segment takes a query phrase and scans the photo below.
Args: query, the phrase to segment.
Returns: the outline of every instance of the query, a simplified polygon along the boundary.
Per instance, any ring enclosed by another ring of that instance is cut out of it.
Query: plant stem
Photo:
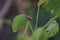
[[[35,30],[36,30],[38,22],[39,12],[40,6],[38,6],[37,14],[36,21]]]
[[[33,33],[33,29],[30,23],[31,22],[27,22],[25,27],[26,27],[24,31],[24,33],[26,33],[29,27],[30,27],[30,28]]]
[[[27,33],[28,27],[28,23],[27,21],[25,28],[24,33]]]
[[[44,26],[43,25],[44,29],[49,25],[50,25],[51,22],[58,18],[58,16],[55,16],[49,20],[48,23],[47,22]]]
[[[33,29],[30,23],[29,24],[30,28],[33,33]]]

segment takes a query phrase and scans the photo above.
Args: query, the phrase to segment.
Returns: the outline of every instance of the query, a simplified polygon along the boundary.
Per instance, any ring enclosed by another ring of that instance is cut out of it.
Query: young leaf
[[[23,14],[19,14],[21,15],[17,15],[14,19],[12,23],[12,28],[13,32],[17,32],[19,29],[24,28],[25,24],[26,24],[27,20],[26,16]]]
[[[39,6],[46,2],[47,1],[49,0],[39,0],[38,5]]]
[[[56,34],[59,30],[59,26],[57,22],[54,22],[52,23],[47,27],[45,31],[46,31],[48,38],[52,37],[52,36],[56,35]]]
[[[47,37],[45,32],[43,28],[39,28],[33,32],[32,36],[32,40],[47,40]]]

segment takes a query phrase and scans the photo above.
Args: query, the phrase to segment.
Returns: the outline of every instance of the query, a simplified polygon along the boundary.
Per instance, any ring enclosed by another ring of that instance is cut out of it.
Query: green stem
[[[38,22],[39,12],[40,6],[39,5],[37,12],[36,22],[35,29],[36,31]]]
[[[49,20],[48,23],[47,23],[43,26],[44,28],[45,29],[50,23],[58,18],[58,16],[55,16]]]
[[[24,32],[25,34],[27,32],[29,25],[27,21]]]
[[[28,23],[29,25],[32,32],[33,32],[33,29],[29,21]]]
[[[29,27],[30,27],[30,28],[33,33],[33,29],[29,21],[27,22],[25,27],[26,27],[24,31],[24,33],[26,33]]]

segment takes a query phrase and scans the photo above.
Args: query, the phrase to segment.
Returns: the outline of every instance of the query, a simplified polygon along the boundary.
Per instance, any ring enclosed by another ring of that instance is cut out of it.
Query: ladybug
[[[31,16],[27,16],[28,20],[32,20],[32,17]]]

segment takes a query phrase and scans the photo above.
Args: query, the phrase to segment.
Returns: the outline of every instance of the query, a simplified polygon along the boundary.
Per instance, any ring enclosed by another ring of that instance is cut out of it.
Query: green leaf
[[[38,5],[39,6],[46,2],[46,0],[39,0]],[[47,1],[48,1],[49,0],[47,0]]]
[[[47,37],[45,32],[43,28],[39,28],[33,32],[32,36],[32,40],[47,40]]]
[[[60,16],[60,0],[49,0],[49,2],[47,4],[46,9],[49,11],[53,10],[53,14],[57,16]]]
[[[57,34],[59,30],[59,26],[57,22],[53,22],[46,28],[45,32],[46,31],[48,38],[52,37]]]
[[[12,23],[12,28],[13,32],[16,32],[21,29],[24,28],[25,24],[26,24],[27,20],[26,16],[23,14],[19,14],[21,15],[17,15],[14,19]]]
[[[19,33],[17,36],[17,40],[27,40],[28,38],[28,36],[27,35],[23,33]]]

